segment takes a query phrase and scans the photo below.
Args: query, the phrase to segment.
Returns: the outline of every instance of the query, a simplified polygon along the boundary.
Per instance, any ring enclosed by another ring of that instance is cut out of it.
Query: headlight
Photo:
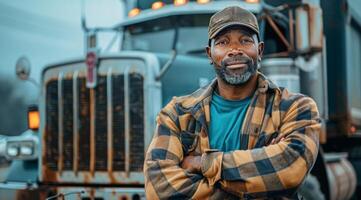
[[[20,149],[20,154],[23,155],[28,155],[26,156],[32,155],[34,151],[34,147],[33,146],[23,145],[25,146],[21,146]]]
[[[19,150],[18,146],[12,145],[10,146],[8,146],[6,152],[8,156],[13,156],[11,157],[18,156],[19,152]]]
[[[11,160],[16,159],[23,159],[25,160],[34,159],[37,157],[36,152],[36,145],[35,141],[31,140],[24,140],[20,141],[7,141],[6,150],[6,157]]]

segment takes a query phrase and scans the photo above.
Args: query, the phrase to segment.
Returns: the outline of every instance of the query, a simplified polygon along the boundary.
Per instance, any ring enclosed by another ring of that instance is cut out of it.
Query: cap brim
[[[247,24],[234,22],[230,22],[225,24],[219,28],[213,33],[209,36],[209,39],[213,39],[214,38],[223,30],[229,27],[234,26],[238,26],[245,27],[250,29],[256,33],[258,38],[259,38],[259,34],[258,30],[254,27]]]

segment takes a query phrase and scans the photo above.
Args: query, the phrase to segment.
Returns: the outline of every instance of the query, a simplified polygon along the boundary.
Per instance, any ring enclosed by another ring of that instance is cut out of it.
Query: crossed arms
[[[283,140],[264,147],[245,150],[239,150],[228,152],[214,152],[204,153],[198,158],[193,159],[184,155],[179,135],[181,131],[174,121],[174,115],[163,108],[157,119],[157,126],[155,134],[147,153],[144,166],[146,195],[148,199],[167,199],[171,198],[188,199],[200,199],[220,195],[233,195],[239,197],[262,198],[291,195],[299,186],[315,162],[318,151],[318,135],[320,131],[319,117],[316,105],[313,100],[307,97],[302,97],[292,103],[282,119],[278,138],[284,138]],[[196,164],[200,162],[200,166],[191,167],[183,163],[184,159]],[[183,168],[194,169],[189,170]]]

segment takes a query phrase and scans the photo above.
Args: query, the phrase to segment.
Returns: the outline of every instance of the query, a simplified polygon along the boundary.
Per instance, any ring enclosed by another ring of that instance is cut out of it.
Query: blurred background
[[[29,81],[22,81],[16,78],[15,67],[17,61],[22,55],[29,59],[31,66],[31,78],[38,82],[40,81],[41,73],[44,66],[63,60],[67,60],[84,55],[84,34],[81,27],[81,1],[64,0],[60,1],[34,0],[25,1],[19,0],[0,0],[0,96],[1,100],[0,109],[0,134],[11,135],[18,135],[27,128],[26,119],[27,105],[36,103],[39,92],[37,87]],[[125,16],[122,12],[122,4],[117,0],[108,0],[104,1],[92,0],[86,0],[84,4],[87,22],[89,27],[102,26],[111,26],[120,21]]]

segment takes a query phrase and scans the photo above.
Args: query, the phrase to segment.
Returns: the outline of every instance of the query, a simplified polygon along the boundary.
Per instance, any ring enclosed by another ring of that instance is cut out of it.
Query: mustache
[[[228,65],[236,63],[241,63],[248,64],[252,63],[252,59],[246,56],[240,55],[236,55],[236,56],[229,58],[224,59],[221,63],[222,67],[228,66]]]

